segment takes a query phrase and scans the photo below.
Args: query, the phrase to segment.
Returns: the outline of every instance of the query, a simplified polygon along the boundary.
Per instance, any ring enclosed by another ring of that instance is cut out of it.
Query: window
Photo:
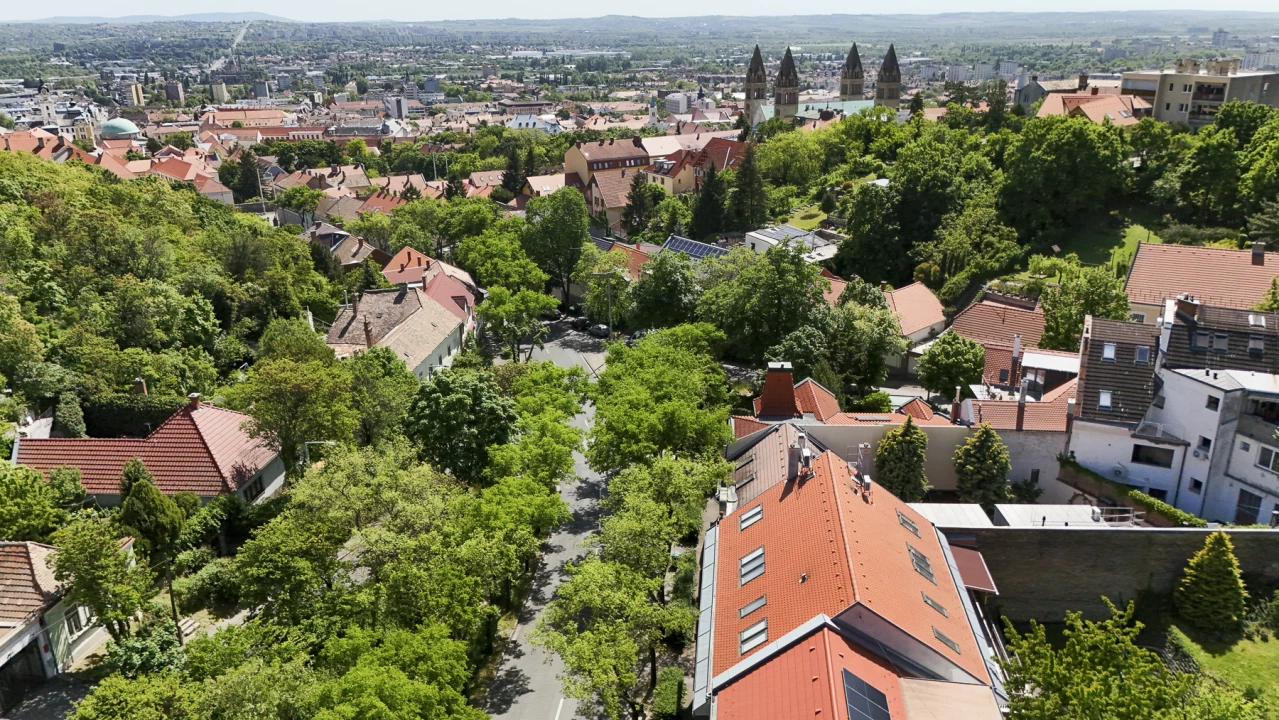
[[[1165,109],[1166,111],[1170,111],[1171,105],[1171,103],[1165,103]]]
[[[1252,327],[1266,328],[1266,319],[1264,315],[1256,314],[1249,314],[1249,325]]]
[[[739,654],[743,655],[755,648],[767,642],[767,620],[766,618],[744,630],[739,635]]]
[[[1211,450],[1212,440],[1203,436],[1199,437],[1198,445],[1199,449],[1205,451]]]
[[[80,606],[77,605],[70,608],[65,615],[64,619],[67,634],[71,638],[75,638],[83,632],[84,628]]]
[[[1249,337],[1248,350],[1250,354],[1264,354],[1264,338],[1261,336],[1253,335]]]
[[[1098,408],[1103,409],[1110,409],[1112,406],[1112,392],[1108,390],[1103,390],[1099,392]]]
[[[1199,479],[1191,478],[1189,489],[1191,493],[1197,494],[1201,494],[1203,486],[1203,481]]]
[[[244,497],[246,501],[251,502],[263,494],[264,488],[264,483],[263,478],[259,476],[244,488]]]
[[[1134,444],[1131,457],[1131,461],[1138,464],[1149,465],[1167,468],[1171,468],[1173,463],[1174,451],[1170,449],[1137,444]]]
[[[1244,489],[1240,489],[1238,498],[1234,523],[1238,525],[1249,525],[1256,524],[1260,513],[1262,497]]]
[[[1102,357],[1103,362],[1114,362],[1116,355],[1116,347],[1114,343],[1104,343]]]
[[[1167,497],[1167,491],[1159,488],[1147,488],[1145,491],[1146,494],[1155,499],[1161,501],[1166,501]]]
[[[1212,411],[1218,411],[1220,402],[1220,398],[1211,395],[1207,397],[1206,408]]]
[[[886,697],[883,693],[847,670],[842,671],[848,717],[849,720],[892,720]]]
[[[961,655],[959,646],[956,642],[945,635],[935,627],[932,627],[933,633],[936,638],[956,653]]]
[[[1139,346],[1134,349],[1134,364],[1144,365],[1149,363],[1149,358],[1150,348],[1145,346]]]
[[[752,453],[736,465],[735,470],[739,470],[743,468],[747,465],[751,463],[755,459],[755,455]]]
[[[1030,481],[1032,485],[1037,485],[1039,481],[1040,471],[1039,469],[1032,469],[1030,475]]]
[[[1195,332],[1193,346],[1197,350],[1208,350],[1210,343],[1210,334],[1206,332]]]
[[[1267,447],[1262,446],[1259,451],[1257,465],[1275,472],[1279,472],[1279,453]]]
[[[748,554],[741,559],[739,565],[739,570],[740,580],[739,585],[743,585],[750,581],[764,574],[765,569],[764,548],[762,547]]]
[[[921,591],[922,598],[926,604],[945,617],[948,617],[948,613],[944,607],[931,597]]]
[[[1192,86],[1189,84],[1185,84],[1184,83],[1182,92],[1187,93],[1191,92]]]
[[[931,582],[937,584],[928,557],[919,551],[908,543],[907,545],[912,564],[915,570]]]
[[[1216,352],[1226,352],[1229,348],[1229,335],[1225,333],[1216,333],[1213,338],[1213,350]]]
[[[898,509],[896,513],[900,524],[911,532],[916,536],[919,537],[920,535],[917,524],[905,515]]]
[[[753,507],[745,511],[739,518],[739,531],[743,530],[757,522],[762,518],[762,504]]]
[[[759,598],[749,603],[739,610],[739,618],[744,618],[759,609],[766,605],[766,596],[760,596]]]
[[[1171,82],[1169,84],[1169,90],[1170,92],[1175,90],[1175,84]]]
[[[1241,440],[1240,445],[1240,450],[1245,452],[1250,450],[1250,443]]]
[[[1130,314],[1130,321],[1136,323],[1145,323],[1146,316],[1144,313],[1134,312]]]

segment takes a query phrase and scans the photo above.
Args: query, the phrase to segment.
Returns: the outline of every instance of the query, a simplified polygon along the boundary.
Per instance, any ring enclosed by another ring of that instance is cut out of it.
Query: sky
[[[620,14],[659,18],[693,14],[749,16],[784,14],[791,15],[844,13],[865,14],[900,13],[1000,12],[1005,11],[1028,12],[1123,10],[1147,10],[1278,11],[1276,0],[1219,0],[1208,6],[1200,0],[1042,0],[1030,6],[1023,0],[898,0],[891,3],[851,3],[846,0],[792,0],[782,3],[772,0],[700,0],[691,14],[683,5],[668,3],[601,4],[598,0],[558,0],[552,3],[530,3],[523,0],[486,0],[482,2],[422,2],[418,0],[386,0],[371,5],[347,0],[273,0],[266,2],[247,0],[227,0],[211,5],[190,6],[189,12],[264,12],[300,21],[364,21],[378,19],[409,21],[518,18],[573,18]],[[182,14],[173,3],[156,0],[137,0],[126,5],[109,5],[98,0],[63,0],[55,5],[9,2],[0,11],[0,22],[38,19],[51,16],[156,15]]]

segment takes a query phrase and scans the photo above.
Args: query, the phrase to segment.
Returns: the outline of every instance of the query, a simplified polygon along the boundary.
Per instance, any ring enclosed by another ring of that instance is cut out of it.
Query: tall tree
[[[874,391],[887,378],[888,370],[885,359],[894,355],[901,356],[906,352],[907,346],[900,333],[900,328],[896,317],[887,309],[847,303],[836,308],[830,314],[826,340],[828,347],[827,358],[830,366],[841,381],[841,386],[835,392],[856,397],[863,397]]]
[[[983,345],[953,332],[948,332],[933,342],[920,359],[918,371],[920,384],[934,394],[952,397],[956,387],[980,382],[984,370],[985,350]]]
[[[736,170],[736,187],[731,199],[731,213],[736,229],[747,231],[759,228],[767,221],[767,196],[760,168],[757,161],[754,143],[747,143],[743,156]]]
[[[143,564],[135,563],[120,547],[118,533],[108,520],[98,517],[81,517],[53,534],[53,543],[59,549],[53,560],[54,578],[63,585],[65,601],[86,606],[116,640],[130,636],[131,621],[150,595],[150,573]]]
[[[647,174],[643,172],[634,172],[627,199],[627,205],[623,212],[622,219],[623,227],[628,236],[637,235],[646,228],[653,214],[655,206],[652,194],[649,190],[650,183]]]
[[[358,353],[344,361],[351,378],[352,406],[358,416],[357,435],[363,444],[376,444],[389,440],[400,432],[410,403],[419,381],[392,349],[385,347],[374,347]]]
[[[505,346],[510,348],[512,362],[520,362],[520,343],[526,337],[530,338],[532,345],[528,351],[531,357],[533,347],[540,347],[550,329],[541,322],[542,314],[556,307],[559,303],[555,298],[532,290],[521,290],[514,292],[502,286],[489,287],[488,297],[477,307],[477,314],[488,329],[502,341]]]
[[[957,477],[957,487],[961,501],[980,504],[988,513],[993,512],[995,503],[1007,501],[1009,494],[1008,475],[1011,469],[1009,452],[996,431],[987,423],[982,423],[955,452],[954,461]]]
[[[510,439],[517,419],[513,402],[503,396],[491,376],[483,372],[455,372],[446,370],[437,373],[418,388],[409,410],[406,425],[408,435],[417,445],[421,456],[441,470],[450,472],[465,482],[478,482],[488,464],[489,448],[506,443]]]
[[[1179,616],[1204,631],[1223,633],[1238,628],[1246,611],[1248,594],[1245,588],[1239,563],[1233,551],[1233,545],[1228,535],[1220,530],[1209,535],[1203,547],[1191,558],[1174,593],[1174,600]]]
[[[631,320],[636,326],[644,328],[669,327],[689,322],[693,319],[700,294],[700,286],[696,277],[694,264],[686,253],[663,252],[657,254],[643,265],[640,278],[630,286],[630,302]]]
[[[163,495],[150,481],[142,480],[133,485],[127,498],[123,499],[119,521],[139,540],[139,544],[148,556],[149,563],[154,567],[160,566],[172,557],[185,520],[184,514],[173,499]]]
[[[68,515],[54,487],[45,481],[41,473],[21,465],[5,464],[0,470],[0,540],[47,542],[49,534],[67,521]]]
[[[501,186],[514,196],[521,192],[526,178],[523,159],[520,154],[518,145],[512,144],[508,152]]]
[[[703,178],[702,183],[694,202],[690,230],[693,238],[700,239],[711,238],[727,229],[726,222],[728,189],[721,174],[716,172],[713,163]]]
[[[326,343],[323,337],[312,328],[305,320],[298,318],[273,318],[268,324],[259,342],[259,358],[264,359],[289,359],[297,362],[318,361],[328,364],[335,361],[334,352]]]
[[[574,188],[562,188],[549,196],[532,198],[527,206],[528,225],[523,237],[524,247],[528,254],[563,292],[566,300],[571,277],[580,259],[584,244],[590,241],[589,230],[589,215],[582,194]]]
[[[1071,277],[1045,292],[1041,299],[1041,306],[1045,315],[1045,330],[1041,343],[1043,347],[1057,350],[1078,351],[1085,316],[1090,316],[1118,320],[1128,320],[1129,302],[1121,279],[1115,278],[1108,267],[1083,267]]]
[[[929,487],[925,473],[924,466],[928,437],[913,421],[908,415],[906,421],[900,426],[887,431],[876,447],[874,464],[878,483],[903,502],[917,502],[922,500]]]
[[[844,199],[842,211],[847,220],[847,239],[840,242],[833,262],[838,273],[845,277],[857,276],[872,284],[887,281],[894,284],[901,283],[909,277],[909,248],[902,242],[897,213],[898,193],[892,186],[884,187],[869,183],[860,185]]]
[[[1249,240],[1264,242],[1269,250],[1279,249],[1279,201],[1264,202],[1259,211],[1248,217],[1247,236]]]

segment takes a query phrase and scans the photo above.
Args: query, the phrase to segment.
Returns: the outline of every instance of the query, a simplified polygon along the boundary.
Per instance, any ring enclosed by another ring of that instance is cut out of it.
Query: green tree
[[[277,194],[273,201],[275,205],[292,211],[300,217],[303,223],[310,222],[319,203],[325,196],[323,192],[305,185],[299,185],[287,189]]]
[[[133,487],[138,483],[144,481],[154,485],[155,480],[140,458],[132,457],[123,465],[119,486],[119,497],[121,504],[129,495]]]
[[[486,328],[501,340],[505,346],[510,348],[512,362],[520,362],[520,344],[524,337],[531,337],[530,357],[533,347],[540,347],[550,329],[541,322],[542,314],[556,307],[559,303],[554,297],[532,290],[521,290],[514,292],[502,286],[489,287],[487,298],[477,307],[477,314]]]
[[[1096,317],[1117,320],[1127,320],[1129,310],[1129,302],[1121,280],[1114,277],[1108,267],[1085,267],[1069,278],[1045,292],[1041,299],[1041,306],[1045,315],[1045,329],[1041,343],[1044,348],[1071,351],[1078,350],[1085,317],[1089,315]]]
[[[630,287],[630,316],[632,324],[642,328],[669,327],[693,321],[700,293],[700,287],[695,272],[695,265],[685,253],[668,252],[664,251],[657,254],[643,265],[641,275]]]
[[[859,277],[873,285],[881,282],[900,283],[909,276],[909,249],[901,239],[897,215],[898,192],[891,186],[885,187],[868,183],[858,186],[846,196],[841,212],[847,219],[847,239],[840,242],[833,262],[838,273],[844,277]]]
[[[910,115],[912,119],[923,114],[925,108],[922,94],[916,93],[911,99],[909,106]]]
[[[1249,240],[1264,242],[1268,250],[1274,250],[1279,249],[1279,201],[1263,203],[1259,211],[1248,217],[1247,234]]]
[[[589,216],[582,193],[573,188],[563,188],[548,196],[531,198],[525,210],[529,221],[523,237],[524,248],[533,260],[567,296],[570,279],[580,259],[584,244],[590,241],[589,232]]]
[[[698,531],[706,499],[731,472],[731,465],[717,458],[705,457],[694,459],[662,455],[651,458],[649,463],[630,465],[608,480],[608,493],[602,500],[605,509],[618,513],[638,497],[656,503],[662,510],[661,517],[672,524],[678,538]]]
[[[7,464],[0,468],[0,539],[16,541],[47,541],[49,534],[66,522],[68,515],[51,483],[46,483],[39,472],[20,465]]]
[[[12,381],[23,378],[30,369],[33,364],[40,362],[44,353],[44,345],[35,327],[23,315],[19,300],[11,294],[0,294],[0,374]],[[14,240],[20,231],[15,227]]]
[[[1176,171],[1178,211],[1185,217],[1194,219],[1196,223],[1237,225],[1240,219],[1240,200],[1239,196],[1241,173],[1239,154],[1236,150],[1237,140],[1233,130],[1208,127],[1197,133],[1198,141]]]
[[[259,342],[259,356],[262,360],[273,359],[285,359],[301,362],[313,361],[330,364],[335,361],[334,352],[326,343],[323,337],[303,319],[276,317],[269,322]]]
[[[462,481],[472,483],[479,481],[488,463],[490,446],[505,444],[512,435],[517,417],[511,400],[503,396],[488,373],[440,371],[420,386],[414,396],[406,423],[407,435],[416,443],[422,457],[438,468],[449,471]]]
[[[1009,452],[996,431],[987,423],[982,423],[956,451],[954,458],[957,480],[957,487],[961,501],[980,504],[988,513],[993,512],[995,503],[1008,501],[1010,494],[1008,477],[1011,467]]]
[[[957,386],[966,387],[971,384],[980,382],[984,370],[985,350],[983,345],[953,332],[949,332],[936,339],[920,358],[918,368],[920,384],[934,394],[952,398]]]
[[[166,144],[182,151],[192,148],[195,144],[191,135],[189,132],[175,132],[167,135],[164,139]]]
[[[77,395],[73,392],[68,391],[60,394],[54,417],[54,425],[59,434],[64,437],[79,438],[86,437],[86,428],[82,409]]]
[[[721,174],[717,172],[712,164],[704,176],[693,205],[691,223],[689,230],[693,238],[700,239],[712,238],[727,229],[727,205],[728,189]]]
[[[884,382],[888,373],[886,357],[903,355],[908,347],[901,336],[897,319],[888,309],[846,303],[830,312],[829,329],[826,336],[828,362],[841,383],[836,392],[861,397],[873,391]]]
[[[903,502],[920,502],[929,488],[924,468],[925,457],[928,440],[927,436],[908,415],[906,420],[901,426],[888,430],[877,445],[874,464],[878,483]]]
[[[1268,106],[1249,101],[1232,100],[1221,105],[1213,119],[1213,126],[1222,129],[1229,129],[1233,131],[1237,150],[1242,150],[1250,144],[1259,130],[1277,117],[1275,110]]]
[[[53,543],[58,549],[52,562],[55,579],[64,587],[64,599],[88,608],[114,639],[119,640],[129,636],[131,620],[150,595],[150,574],[144,565],[133,563],[130,557],[120,549],[118,533],[107,519],[89,516],[76,519],[53,534]]]
[[[623,212],[622,219],[623,227],[629,237],[637,235],[647,228],[653,216],[656,207],[667,194],[661,185],[649,182],[647,174],[642,172],[634,172],[627,199],[627,205]]]
[[[628,278],[630,256],[626,251],[618,249],[604,253],[592,244],[584,247],[575,275],[577,283],[587,288],[584,298],[585,311],[591,318],[603,320],[613,326],[629,315],[631,283]]]
[[[527,255],[519,239],[524,225],[502,223],[489,228],[480,235],[467,237],[461,240],[455,249],[455,258],[459,264],[472,272],[477,282],[486,287],[501,286],[516,292],[521,290],[542,291],[545,287],[548,277]]]
[[[344,360],[351,378],[351,403],[358,416],[357,435],[362,443],[371,445],[386,441],[400,432],[410,403],[419,381],[392,349],[385,347],[373,347]]]
[[[836,302],[841,305],[851,303],[876,308],[887,308],[887,301],[882,291],[877,287],[855,275],[846,280],[846,285]]]
[[[1275,277],[1272,281],[1261,301],[1255,307],[1255,309],[1267,312],[1279,312],[1279,277]]]
[[[767,198],[762,175],[757,161],[754,143],[747,143],[742,158],[736,170],[736,182],[735,189],[731,197],[730,210],[733,222],[737,229],[746,231],[760,228],[767,221]]]
[[[1191,558],[1174,593],[1174,603],[1180,616],[1202,630],[1224,634],[1239,627],[1247,607],[1248,594],[1245,588],[1239,564],[1233,552],[1233,545],[1228,535],[1220,530],[1208,536],[1202,549]]]
[[[150,564],[157,567],[171,558],[182,530],[184,519],[183,512],[172,499],[164,495],[149,481],[144,479],[135,483],[122,503],[120,521],[138,540],[142,550],[147,554]]]
[[[501,187],[510,192],[512,197],[516,196],[522,191],[526,178],[523,160],[520,155],[518,145],[512,144],[508,152]]]
[[[287,472],[294,473],[305,456],[307,443],[330,441],[349,442],[359,419],[351,405],[351,378],[344,367],[313,360],[302,362],[284,358],[262,361],[251,369],[245,381],[230,388],[227,394],[228,402],[251,415],[244,428],[251,436],[262,440],[272,449],[280,453]]]

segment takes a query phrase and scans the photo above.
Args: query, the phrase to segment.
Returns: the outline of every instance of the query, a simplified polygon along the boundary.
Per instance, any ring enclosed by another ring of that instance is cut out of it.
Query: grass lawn
[[[819,227],[820,223],[827,217],[827,213],[821,212],[816,205],[811,205],[792,212],[790,224],[803,230],[809,231]]]
[[[1175,624],[1168,632],[1181,634],[1188,640],[1186,644],[1194,658],[1204,670],[1243,688],[1252,687],[1262,690],[1271,708],[1279,708],[1279,638],[1272,638],[1268,641],[1240,639],[1232,642],[1206,641],[1193,632],[1182,632]]]
[[[1152,227],[1159,219],[1143,209],[1128,209],[1115,214],[1100,215],[1089,219],[1076,227],[1061,231],[1049,243],[1059,246],[1061,256],[1074,252],[1085,265],[1104,265],[1119,261],[1130,263],[1138,244],[1145,242],[1160,243],[1160,239]],[[1028,271],[1017,273],[1017,278],[1029,278]],[[1123,221],[1130,223],[1123,227]]]

